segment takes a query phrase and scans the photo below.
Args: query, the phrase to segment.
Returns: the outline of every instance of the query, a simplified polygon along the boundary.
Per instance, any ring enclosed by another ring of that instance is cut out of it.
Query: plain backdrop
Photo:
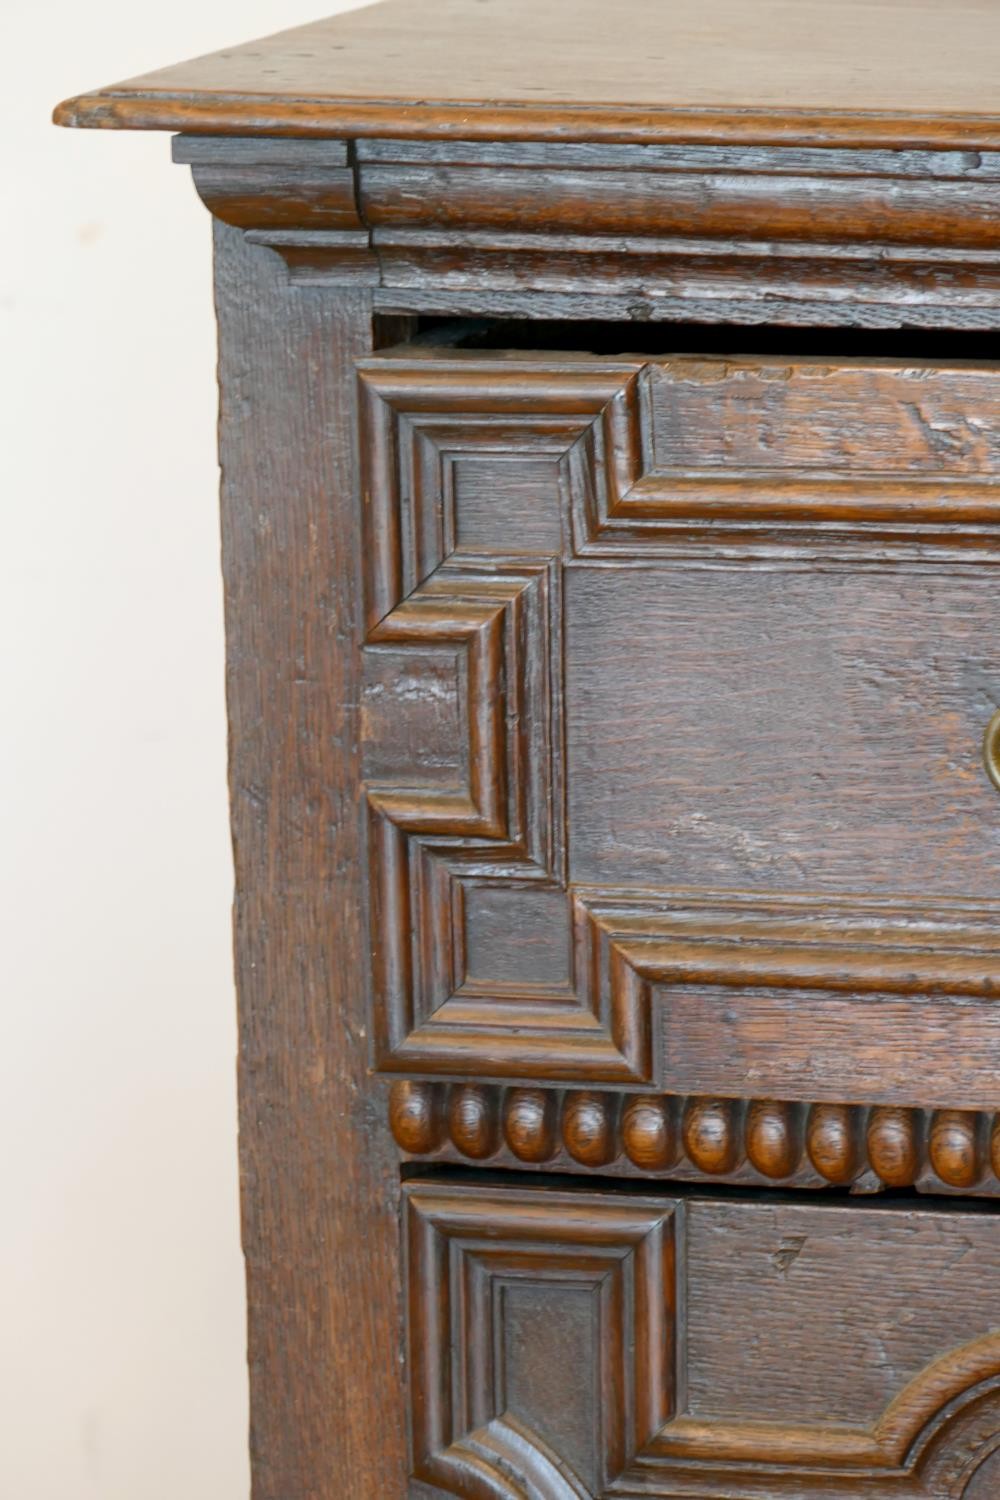
[[[230,940],[231,867],[226,805],[223,652],[215,461],[215,344],[210,275],[210,221],[184,169],[170,166],[167,136],[55,130],[48,116],[61,97],[344,8],[333,0],[300,11],[274,0],[174,0],[170,6],[6,0],[0,23],[3,60],[3,224],[0,243],[2,579],[2,1044],[0,1048],[0,1498],[10,1500],[242,1500],[249,1494],[243,1279],[238,1227],[234,1011]]]

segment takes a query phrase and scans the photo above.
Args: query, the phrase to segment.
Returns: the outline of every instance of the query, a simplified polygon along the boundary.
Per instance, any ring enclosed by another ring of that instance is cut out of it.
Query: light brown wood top
[[[391,136],[412,138],[661,141],[665,140],[990,147],[1000,146],[1000,4],[995,0],[389,0],[172,67],[67,101],[56,110],[56,123],[73,126],[161,129],[243,135]]]

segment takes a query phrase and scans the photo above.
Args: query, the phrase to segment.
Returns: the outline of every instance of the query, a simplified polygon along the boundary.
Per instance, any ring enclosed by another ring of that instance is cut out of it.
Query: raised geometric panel
[[[1000,407],[994,367],[922,368],[867,362],[677,356],[644,366],[627,393],[635,413],[628,481],[589,484],[581,474],[570,507],[575,555],[591,557],[668,556],[686,544],[711,541],[717,556],[781,556],[784,548],[834,557],[919,556],[918,548],[960,556],[974,546],[995,553],[1000,512]]]
[[[444,478],[453,495],[457,549],[478,555],[484,552],[553,555],[561,550],[562,526],[562,504],[560,492],[560,460],[554,457],[529,458],[516,450],[504,455],[488,449],[480,453],[468,453],[449,462]],[[511,515],[517,515],[516,528],[511,526]]]
[[[991,566],[928,570],[683,569],[678,566],[629,571],[575,564],[565,569],[567,773],[572,840],[571,879],[578,885],[680,886],[959,897],[1000,891],[1000,799],[983,766],[983,734],[1000,691],[1000,577]]]
[[[504,1385],[497,1404],[559,1454],[590,1489],[596,1488],[599,1436],[594,1418],[602,1398],[594,1358],[595,1336],[602,1310],[597,1288],[587,1284],[577,1287],[567,1278],[556,1293],[550,1281],[511,1280],[499,1287],[498,1321],[502,1329],[501,1365]]]
[[[432,646],[419,652],[412,642],[395,650],[389,646],[365,651],[361,706],[361,735],[370,779],[379,784],[418,781],[420,785],[451,787],[465,784],[466,774],[463,717],[466,692],[464,651]]]
[[[501,972],[519,987],[542,986],[569,991],[572,973],[572,936],[565,894],[561,889],[546,890],[470,880],[462,883],[466,923],[464,939],[465,988],[488,992]]]
[[[904,523],[926,538],[946,527],[994,528],[1000,518],[1000,416],[994,367],[905,368],[874,360],[847,365],[816,358],[797,361],[740,357],[723,359],[677,358],[647,367],[643,377],[649,453],[642,478],[618,508],[619,519],[689,519],[758,521],[772,531],[818,522],[829,527]]]
[[[371,360],[360,362],[362,490],[365,509],[364,581],[367,625],[371,629],[420,585],[457,547],[455,468],[465,460],[493,455],[504,465],[510,499],[510,459],[556,467],[564,506],[573,510],[579,485],[581,502],[610,507],[635,484],[641,460],[635,384],[643,366],[641,361],[489,362],[468,357],[434,358]],[[516,555],[518,530],[511,530]]]
[[[995,1106],[1000,1027],[993,996],[1000,955],[1000,902],[944,897],[994,892],[1000,809],[981,762],[982,729],[1000,690],[990,603],[997,533],[996,398],[982,371],[712,361],[491,358],[430,352],[365,361],[362,373],[367,653],[413,653],[407,684],[428,664],[427,694],[457,707],[462,745],[453,757],[434,753],[437,718],[422,704],[397,732],[384,712],[366,764],[375,1053],[379,1067],[398,1072],[662,1087],[681,1092],[933,1106],[984,1109]],[[731,744],[712,725],[711,681],[696,692],[694,662],[753,688],[754,642],[715,639],[734,592],[791,598],[780,679],[807,686],[817,711],[785,774],[772,702],[754,700],[771,753],[757,753],[753,714],[733,713]],[[724,752],[743,766],[730,816],[712,779]],[[841,647],[853,673],[841,697],[821,655]],[[807,587],[830,594],[810,638]],[[550,538],[553,497],[562,509],[557,550],[528,552]],[[942,585],[934,570],[954,556],[976,561]],[[772,803],[787,791],[789,827],[804,846],[793,848]],[[850,726],[876,746],[867,762],[851,754]],[[445,688],[437,652],[459,663]],[[881,865],[864,857],[874,822]],[[489,466],[503,476],[490,511]],[[804,561],[823,566],[800,582]],[[670,783],[665,812],[654,799]]]
[[[1000,1256],[994,1222],[988,1216],[912,1209],[757,1203],[447,1184],[426,1180],[406,1188],[412,1448],[415,1478],[443,1493],[479,1500],[637,1500],[641,1497],[744,1500],[889,1500],[893,1497],[979,1500],[1000,1448],[1000,1337],[996,1317]]]
[[[414,1475],[457,1495],[537,1495],[539,1500],[585,1496],[584,1479],[601,1495],[673,1414],[676,1322],[675,1203],[561,1193],[457,1188],[429,1183],[408,1185],[406,1193],[409,1299],[409,1362]],[[569,1409],[570,1449],[593,1474],[572,1474],[552,1441],[562,1389]],[[511,1449],[529,1449],[537,1489],[506,1489]],[[545,1383],[550,1436],[533,1432],[519,1405]],[[589,1412],[577,1412],[581,1391],[574,1388],[575,1370],[563,1357],[573,1347],[586,1358],[593,1397]],[[530,1330],[515,1305],[523,1293],[540,1296],[547,1315]],[[492,1487],[476,1488],[495,1442],[499,1447]],[[569,1324],[569,1332],[552,1342],[549,1321]],[[593,1446],[584,1441],[588,1422]]]

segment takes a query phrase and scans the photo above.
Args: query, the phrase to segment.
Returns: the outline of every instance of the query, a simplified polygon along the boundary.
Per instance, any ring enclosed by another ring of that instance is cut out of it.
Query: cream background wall
[[[230,950],[231,869],[226,807],[222,620],[216,501],[214,342],[210,276],[210,221],[184,169],[171,167],[167,137],[57,131],[48,122],[52,105],[71,93],[344,8],[329,0],[307,10],[269,0],[173,0],[172,6],[11,0],[1,8],[4,220],[0,243],[2,583],[2,1045],[0,1049],[0,1498],[16,1500],[241,1500],[249,1494],[243,1284],[238,1234],[234,1010]]]

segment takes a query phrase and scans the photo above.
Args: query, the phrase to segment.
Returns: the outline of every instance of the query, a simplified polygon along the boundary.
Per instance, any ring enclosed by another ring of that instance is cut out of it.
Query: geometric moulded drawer
[[[1000,1293],[1000,1249],[991,1215],[918,1208],[776,1202],[428,1183],[412,1182],[405,1194],[413,1453],[416,1494],[585,1500],[597,1497],[728,1500],[936,1497],[940,1500],[990,1500],[1000,1484],[1000,1336],[993,1316]]]
[[[677,357],[655,360],[402,349],[360,365],[366,639],[363,721],[376,1062],[390,1072],[784,1100],[985,1111],[997,1106],[1000,1057],[1000,805],[989,735],[1000,698],[1000,387],[992,367]]]

